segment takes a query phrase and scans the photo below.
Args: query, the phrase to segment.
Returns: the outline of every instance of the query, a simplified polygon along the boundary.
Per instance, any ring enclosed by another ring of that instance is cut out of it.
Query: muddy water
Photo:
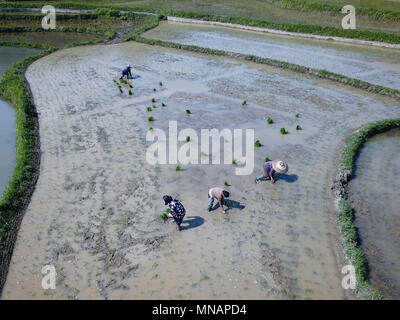
[[[3,193],[6,189],[14,169],[16,158],[15,150],[16,144],[15,121],[15,112],[13,107],[5,101],[0,99],[0,178],[0,199]],[[0,78],[1,78],[5,70],[11,67],[13,63],[20,60],[29,55],[35,54],[38,50],[34,49],[7,47],[0,46]]]
[[[119,299],[134,298],[231,298],[280,299],[284,298],[339,299],[344,298],[339,271],[332,249],[329,222],[333,205],[329,190],[335,166],[334,158],[345,135],[364,123],[400,115],[399,104],[357,91],[259,65],[132,43],[104,46],[88,46],[62,50],[40,59],[29,67],[27,74],[39,112],[42,156],[40,177],[18,237],[3,298]],[[250,176],[236,176],[234,165],[182,165],[183,171],[175,172],[176,164],[151,166],[145,159],[146,149],[151,144],[144,139],[150,127],[168,130],[168,120],[177,120],[179,129],[228,128],[252,128],[263,146],[255,151],[255,170]],[[182,200],[187,212],[181,233],[176,231],[173,222],[164,223],[156,218],[165,210],[162,199],[163,194],[170,194]],[[290,167],[289,175],[283,176],[273,185],[269,183],[255,184],[253,179],[262,172],[262,163],[265,156],[286,159]],[[218,209],[209,213],[206,209],[208,188],[223,185],[226,180],[237,206],[224,215]],[[120,94],[113,80],[118,78],[121,67],[129,62],[141,77],[133,81],[133,95]],[[47,264],[55,265],[57,272],[57,290],[45,292],[41,287],[41,267]],[[278,132],[283,126],[291,133],[283,136]],[[145,110],[156,99],[155,107],[150,113]],[[276,123],[267,126],[266,117],[272,117]],[[151,124],[147,120],[150,114],[156,119]],[[305,130],[295,132],[297,123]],[[186,115],[185,109],[191,109],[192,115]]]
[[[70,32],[9,32],[5,33],[0,33],[0,41],[22,42],[31,43],[43,43],[48,44],[57,48],[61,48],[66,46],[66,45],[74,42],[78,42],[94,40],[98,40],[105,39],[105,35],[95,34],[80,33]]]
[[[369,263],[370,271],[370,280],[375,285],[388,297],[395,299],[400,299],[400,199],[399,195],[400,185],[400,130],[392,130],[387,133],[378,135],[367,142],[361,151],[356,164],[356,175],[350,186],[350,200],[355,209],[356,218],[355,222],[361,236],[363,249]]]
[[[195,45],[276,59],[314,68],[322,69],[367,81],[376,84],[400,89],[400,51],[395,49],[369,47],[360,45],[337,43],[322,40],[306,39],[300,39],[292,37],[237,30],[224,27],[184,24],[183,23],[163,22],[160,26],[145,33],[145,37]]]

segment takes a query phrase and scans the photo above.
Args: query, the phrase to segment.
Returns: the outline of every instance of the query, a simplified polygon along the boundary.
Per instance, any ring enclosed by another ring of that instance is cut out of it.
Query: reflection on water
[[[75,42],[79,42],[93,40],[101,40],[105,38],[105,36],[100,34],[76,33],[77,32],[9,32],[0,34],[0,41],[22,42],[27,43],[38,43],[36,42],[47,44],[59,48],[65,47],[68,44]]]
[[[364,46],[311,39],[300,39],[292,37],[275,35],[259,32],[252,32],[215,26],[209,26],[168,22],[161,22],[160,26],[145,33],[146,37],[218,49],[276,59],[314,68],[322,69],[385,86],[400,89],[400,55],[399,50]]]
[[[362,149],[356,164],[356,176],[352,181],[350,187],[350,199],[355,211],[356,218],[355,222],[360,234],[362,242],[362,248],[369,262],[371,282],[383,291],[385,296],[395,299],[400,299],[400,176],[400,130],[396,129],[376,136],[369,140]]]
[[[0,199],[3,193],[6,189],[13,172],[16,160],[15,149],[16,144],[15,121],[15,113],[13,107],[7,102],[0,99]],[[0,46],[0,78],[1,78],[5,70],[11,67],[13,63],[20,60],[29,55],[35,54],[38,50],[25,48],[13,47],[4,47]]]

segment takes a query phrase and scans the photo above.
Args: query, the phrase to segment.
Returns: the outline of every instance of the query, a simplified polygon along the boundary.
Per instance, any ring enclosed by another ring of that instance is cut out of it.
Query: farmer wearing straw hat
[[[129,63],[122,71],[122,77],[121,75],[120,79],[123,79],[124,75],[125,77],[126,75],[127,79],[132,79],[133,77],[132,78],[131,67]]]
[[[273,161],[269,161],[265,162],[263,166],[264,174],[256,178],[255,181],[257,183],[263,180],[269,180],[269,178],[273,184],[275,181],[274,176],[276,172],[281,173],[283,174],[288,172],[288,167],[287,163],[281,160],[275,160]]]

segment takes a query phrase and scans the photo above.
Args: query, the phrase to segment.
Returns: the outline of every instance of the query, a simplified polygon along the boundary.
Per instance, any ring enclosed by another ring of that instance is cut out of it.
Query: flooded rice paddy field
[[[2,198],[2,194],[6,189],[14,169],[16,158],[16,143],[15,120],[15,110],[9,103],[4,100],[0,99],[0,175],[0,199]],[[3,75],[4,71],[12,66],[15,62],[19,61],[25,57],[36,53],[39,50],[35,49],[14,47],[4,47],[0,46],[0,80]]]
[[[396,129],[377,136],[368,141],[362,149],[356,164],[356,174],[350,185],[350,201],[355,210],[356,219],[355,223],[361,236],[362,247],[369,263],[371,282],[379,288],[385,295],[394,299],[400,299],[400,199],[399,195],[400,185],[400,130]]]
[[[340,299],[345,298],[335,254],[332,248],[331,219],[336,215],[329,190],[341,142],[348,133],[367,122],[400,116],[399,102],[346,87],[265,66],[224,58],[190,53],[129,42],[116,45],[79,47],[58,51],[33,63],[26,72],[39,114],[42,157],[40,177],[19,233],[2,298],[121,299],[133,298],[244,299],[280,299],[285,298]],[[146,160],[146,135],[150,127],[168,130],[169,119],[178,121],[178,129],[193,128],[199,133],[201,129],[252,128],[263,146],[255,149],[255,170],[250,176],[236,176],[234,165],[182,165],[183,171],[175,172],[176,164],[151,166]],[[162,199],[163,194],[170,194],[182,200],[187,212],[181,232],[176,231],[173,221],[165,223],[157,218],[165,209]],[[280,177],[276,183],[254,184],[255,177],[261,174],[263,158],[285,158],[290,168],[288,175]],[[223,185],[227,180],[231,197],[238,205],[223,214],[218,210],[207,212],[207,194],[210,187]],[[129,97],[126,87],[121,95],[113,81],[127,62],[141,78],[133,80],[133,95]],[[41,288],[41,267],[48,264],[55,265],[57,273],[57,289],[49,292]],[[152,112],[145,111],[153,97],[156,101]],[[291,133],[281,136],[280,127],[284,127]],[[276,123],[269,126],[265,120],[272,117]],[[147,119],[150,115],[156,120],[150,123]],[[294,130],[299,123],[304,130]]]
[[[57,48],[62,48],[69,44],[74,42],[78,42],[94,40],[100,40],[105,39],[105,36],[100,34],[74,33],[76,32],[9,32],[5,33],[0,33],[0,41],[18,42],[31,43],[40,43],[47,44],[53,46]]]
[[[145,33],[145,37],[223,50],[259,56],[294,63],[304,66],[326,70],[392,88],[400,89],[400,54],[399,50],[333,42],[325,40],[303,39],[281,35],[275,35],[259,32],[240,30],[225,27],[167,22],[161,22],[160,26]]]
[[[133,20],[122,20],[118,18],[111,18],[103,19],[105,18],[89,19],[70,19],[66,20],[58,19],[57,22],[57,28],[69,27],[73,27],[90,28],[97,31],[105,34],[112,29],[118,31],[128,29],[128,31],[132,32],[142,26],[146,23],[146,19],[142,17],[137,17]],[[36,28],[41,27],[41,20],[19,20],[8,20],[0,21],[0,27],[29,27]],[[95,35],[99,37],[99,34]]]

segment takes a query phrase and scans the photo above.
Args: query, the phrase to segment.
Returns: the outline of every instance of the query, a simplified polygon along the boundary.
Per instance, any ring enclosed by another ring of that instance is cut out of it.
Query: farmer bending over
[[[275,161],[271,161],[265,162],[263,166],[264,174],[256,178],[255,181],[257,183],[263,180],[269,180],[269,178],[273,184],[275,181],[274,176],[276,172],[281,173],[283,174],[288,172],[288,166],[285,161],[279,160],[273,160]]]
[[[122,77],[121,75],[120,79],[123,79],[124,75],[125,77],[126,75],[127,79],[133,78],[131,72],[131,67],[129,63],[122,71]]]
[[[174,219],[177,225],[177,230],[179,231],[180,230],[180,226],[186,213],[185,209],[181,203],[177,199],[173,199],[172,197],[168,195],[164,195],[163,198],[165,205],[168,205],[171,211],[167,216]]]
[[[218,200],[223,213],[227,213],[226,212],[223,206],[225,197],[226,198],[229,198],[230,195],[228,191],[227,191],[222,188],[218,187],[214,187],[209,190],[208,196],[209,200],[208,207],[208,211],[211,211],[213,206],[214,199],[216,199]]]

